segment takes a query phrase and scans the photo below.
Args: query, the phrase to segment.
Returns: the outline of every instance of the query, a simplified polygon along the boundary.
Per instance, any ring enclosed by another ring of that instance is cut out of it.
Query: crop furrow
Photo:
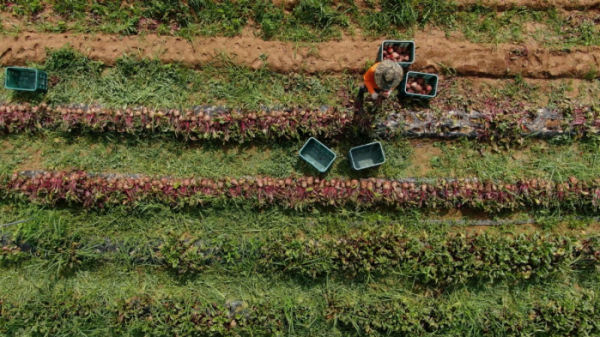
[[[256,69],[263,66],[278,72],[328,73],[363,72],[366,60],[374,60],[381,41],[355,41],[346,39],[316,44],[312,47],[299,47],[292,43],[272,41],[262,41],[252,37],[222,37],[195,39],[192,43],[178,37],[147,35],[143,38],[100,35],[45,34],[29,32],[16,37],[0,37],[0,54],[6,54],[0,61],[3,66],[25,65],[29,62],[42,62],[46,59],[48,51],[68,45],[94,60],[101,61],[108,65],[114,65],[118,57],[136,52],[141,57],[158,58],[165,63],[179,62],[190,67],[201,67],[207,64],[222,62],[221,54],[228,53],[236,64]],[[523,78],[588,78],[592,73],[595,78],[600,65],[600,46],[574,47],[566,51],[521,44],[480,44],[446,38],[443,32],[438,31],[433,33],[425,32],[416,33],[413,39],[419,47],[416,53],[416,61],[411,66],[411,70],[441,73],[449,69],[457,75],[496,78],[520,74]]]
[[[386,207],[402,210],[417,208],[438,209],[468,208],[492,212],[530,208],[547,208],[596,213],[600,204],[600,179],[581,181],[573,177],[563,182],[524,180],[513,182],[495,182],[464,179],[454,180],[441,179],[434,183],[423,183],[410,181],[378,179],[374,178],[358,180],[324,179],[309,177],[279,179],[267,177],[253,177],[213,179],[195,178],[184,179],[164,177],[158,178],[136,175],[105,175],[77,172],[16,172],[10,177],[6,177],[0,184],[0,193],[6,198],[50,205],[65,203],[91,208],[106,208],[123,205],[134,206],[140,203],[160,203],[180,208],[189,207],[205,207],[217,201],[232,202],[245,202],[260,208],[275,205],[297,210],[317,206],[353,206],[361,208]]]

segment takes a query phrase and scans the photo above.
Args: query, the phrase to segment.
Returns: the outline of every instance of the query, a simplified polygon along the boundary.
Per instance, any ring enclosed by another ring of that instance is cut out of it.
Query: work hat
[[[401,66],[394,62],[390,60],[385,60],[379,64],[376,69],[374,75],[377,86],[383,90],[389,90],[394,88],[399,85],[403,78],[404,72]]]

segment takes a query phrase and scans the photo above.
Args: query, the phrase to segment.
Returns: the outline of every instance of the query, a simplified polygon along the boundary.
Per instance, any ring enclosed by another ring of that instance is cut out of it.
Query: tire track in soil
[[[47,56],[46,49],[58,49],[68,45],[93,59],[114,65],[116,59],[126,54],[159,59],[166,63],[180,62],[188,67],[200,67],[210,62],[218,61],[220,52],[235,57],[235,63],[257,69],[263,65],[261,58],[267,57],[268,67],[276,72],[339,73],[345,72],[356,73],[364,72],[366,61],[374,61],[381,40],[367,41],[360,39],[346,38],[341,40],[316,44],[318,55],[308,47],[297,47],[292,43],[269,41],[247,36],[229,38],[221,37],[195,39],[193,43],[178,37],[149,35],[142,37],[127,37],[112,35],[100,35],[24,33],[16,37],[0,37],[0,63],[5,66],[12,65],[24,65],[28,62],[43,62]],[[600,46],[574,48],[570,51],[556,51],[531,45],[493,44],[479,44],[445,37],[442,31],[416,33],[414,40],[417,46],[416,60],[409,70],[440,73],[445,69],[452,69],[457,75],[478,77],[499,78],[519,74],[526,78],[546,79],[551,78],[583,78],[594,69],[600,69]]]

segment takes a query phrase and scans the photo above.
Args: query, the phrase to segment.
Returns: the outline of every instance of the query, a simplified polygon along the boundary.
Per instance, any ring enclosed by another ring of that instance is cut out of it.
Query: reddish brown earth
[[[28,62],[41,62],[45,60],[47,48],[56,49],[69,45],[93,59],[102,61],[110,65],[119,57],[126,54],[159,59],[166,63],[180,62],[191,67],[198,67],[218,60],[219,53],[226,53],[235,58],[236,63],[256,68],[263,64],[262,58],[266,58],[269,68],[279,72],[340,73],[345,71],[362,73],[368,60],[374,61],[380,41],[367,41],[357,38],[346,38],[340,41],[325,42],[315,45],[318,55],[308,47],[297,47],[291,43],[267,41],[249,36],[202,38],[190,42],[177,37],[150,35],[142,37],[127,37],[111,35],[55,34],[25,32],[16,37],[0,37],[0,64],[5,65],[24,65]],[[454,70],[458,75],[496,78],[518,73],[527,78],[583,78],[594,69],[600,69],[600,47],[581,47],[559,52],[535,46],[503,44],[477,44],[445,37],[442,32],[424,33],[417,33],[414,39],[417,46],[416,61],[410,68],[415,71],[443,72],[444,68]]]

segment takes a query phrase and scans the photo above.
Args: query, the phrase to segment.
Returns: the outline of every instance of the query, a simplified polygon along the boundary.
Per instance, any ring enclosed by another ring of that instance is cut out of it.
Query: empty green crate
[[[336,154],[316,139],[311,137],[303,146],[299,153],[300,157],[314,167],[320,172],[323,173],[327,171],[335,160],[336,158]]]
[[[385,162],[385,155],[381,143],[377,142],[373,142],[368,144],[352,148],[349,152],[349,159],[354,170],[361,170],[381,165]]]
[[[437,94],[438,76],[434,74],[415,72],[409,71],[399,86],[400,95],[404,96],[408,96],[424,98],[434,98]],[[424,78],[426,83],[432,86],[432,91],[429,95],[410,93],[406,91],[406,83],[409,77],[416,78]]]
[[[5,87],[6,89],[22,91],[47,91],[47,86],[48,78],[46,72],[31,68],[13,67],[7,67],[5,74]]]
[[[383,62],[383,47],[389,45],[403,47],[408,47],[409,59],[408,61],[396,62],[403,67],[407,67],[414,63],[415,59],[415,45],[413,41],[405,41],[385,40],[380,46],[378,52],[376,62]]]

